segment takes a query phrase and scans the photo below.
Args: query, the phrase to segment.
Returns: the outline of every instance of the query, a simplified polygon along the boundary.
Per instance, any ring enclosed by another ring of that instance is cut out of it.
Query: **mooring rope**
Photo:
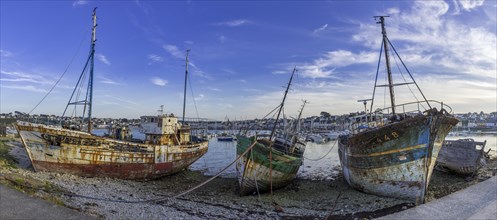
[[[243,156],[248,153],[248,151],[252,149],[258,142],[256,141],[250,146],[240,155],[233,161],[227,166],[220,171],[214,176],[200,184],[186,191],[176,195],[170,198],[177,198],[179,197],[195,190],[206,184],[219,176]],[[157,200],[160,201],[162,200]]]
[[[318,159],[311,159],[304,156],[303,157],[308,160],[314,161],[318,161],[325,158],[334,148],[336,144],[338,141],[339,140],[336,140],[330,149],[325,155]]]
[[[81,195],[74,193],[59,193],[67,196],[85,198],[85,199],[98,200],[111,202],[124,203],[146,203],[159,202],[179,197],[189,193],[201,187],[210,182],[219,176],[224,172],[237,161],[251,150],[258,142],[256,141],[251,145],[246,149],[246,150],[227,166],[220,171],[215,175],[207,180],[192,188],[176,195],[169,197],[161,198],[157,199],[141,200],[132,201],[126,200],[116,200],[104,198],[100,198]],[[29,188],[33,188],[35,187],[25,186]]]

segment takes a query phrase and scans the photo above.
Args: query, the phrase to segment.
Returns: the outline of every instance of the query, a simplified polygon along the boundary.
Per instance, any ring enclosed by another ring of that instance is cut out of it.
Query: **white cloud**
[[[162,79],[158,77],[153,77],[155,78],[150,79],[153,84],[156,85],[160,86],[164,86],[169,82],[166,80]]]
[[[10,85],[2,85],[2,88],[6,88],[19,90],[32,91],[30,92],[46,93],[47,91],[47,90],[35,87],[31,85],[22,86]]]
[[[135,102],[124,98],[111,95],[104,95],[103,97],[113,100],[113,101],[112,101],[106,100],[108,101],[102,101],[106,104],[120,104],[125,103],[135,105],[139,105],[139,104]],[[117,103],[115,102],[114,101],[118,101]]]
[[[452,0],[454,4],[453,3],[454,7],[454,13],[453,11],[452,15],[459,15],[461,10],[460,11],[460,7],[456,0]]]
[[[199,96],[194,99],[198,101],[199,101],[204,99],[205,97],[205,95],[203,94],[199,94]]]
[[[497,66],[495,48],[497,48],[497,35],[489,27],[488,23],[465,22],[462,17],[450,14],[448,4],[442,1],[422,1],[413,3],[413,7],[405,9],[391,8],[385,10],[392,16],[386,19],[386,27],[389,38],[428,99],[440,100],[452,106],[455,112],[464,112],[475,108],[490,109],[495,108],[496,92],[497,88],[495,70]],[[380,25],[371,20],[371,22],[358,24],[357,32],[351,37],[360,46],[353,50],[330,50],[312,61],[296,64],[300,74],[304,79],[299,88],[293,89],[300,95],[289,94],[288,106],[297,109],[300,104],[299,99],[304,97],[312,102],[304,111],[316,115],[323,110],[340,113],[362,109],[362,104],[353,100],[370,98],[374,83],[374,78],[381,42]],[[246,98],[251,105],[270,110],[269,104],[281,99],[281,92],[269,92]],[[468,9],[472,9],[472,16],[478,16],[485,21],[490,20],[487,14],[481,13],[477,15],[474,9],[482,4],[479,2],[465,2],[470,6],[461,6],[461,13],[470,13]],[[395,94],[399,104],[405,101],[412,101],[413,97],[407,87],[399,87]],[[382,90],[378,90],[374,106],[384,107],[390,100],[383,100]],[[394,60],[394,52],[391,47],[391,62],[393,71],[398,72],[396,65],[402,65],[398,59]],[[274,70],[272,74],[284,74],[292,71],[288,70]],[[411,87],[417,98],[422,99],[415,87]],[[258,112],[247,112],[247,114],[257,118]],[[294,66],[293,62],[282,66]],[[401,82],[402,78],[397,78],[397,82]],[[381,74],[379,80],[384,80]],[[405,78],[407,73],[403,71]],[[397,73],[393,76],[401,76]],[[340,77],[335,78],[339,73]]]
[[[496,34],[486,29],[483,23],[479,26],[474,24],[466,24],[462,17],[448,14],[448,4],[442,1],[422,1],[414,3],[412,9],[406,9],[397,15],[386,19],[387,34],[397,50],[410,69],[416,69],[416,72],[437,69],[437,73],[452,74],[456,73],[465,75],[469,77],[488,77],[495,80],[495,74],[497,55],[494,50],[497,46]],[[353,40],[361,43],[372,50],[379,50],[382,37],[378,35],[379,25],[372,22],[359,25],[358,33],[353,36]],[[467,8],[476,8],[481,2],[471,3]],[[479,13],[481,19],[487,20],[486,15]]]
[[[259,89],[249,88],[245,88],[247,89],[243,89],[243,91],[248,92],[263,92],[263,91]]]
[[[101,54],[95,54],[98,60],[107,65],[111,65],[111,64],[108,60],[105,55]]]
[[[122,85],[124,84],[110,79],[103,76],[99,76],[101,75],[97,76],[97,78],[101,79],[100,80],[99,82],[101,83],[113,85]]]
[[[2,50],[0,48],[0,57],[11,57],[13,55],[10,51]]]
[[[177,46],[173,45],[162,45],[163,49],[167,51],[168,53],[174,57],[179,58],[184,58],[184,57],[183,53],[179,50]]]
[[[487,2],[482,8],[484,12],[487,16],[488,21],[486,22],[489,22],[491,27],[495,27],[495,23],[497,22],[497,2]]]
[[[364,52],[354,53],[350,51],[344,50],[338,50],[336,51],[331,51],[326,54],[324,58],[319,59],[315,61],[315,64],[319,66],[331,66],[340,67],[347,66],[352,64],[369,63],[374,62],[378,55],[377,53],[373,52]]]
[[[372,52],[364,52],[354,53],[350,51],[341,50],[327,52],[323,57],[317,59],[310,63],[297,64],[297,68],[301,76],[305,78],[331,78],[334,74],[337,67],[343,67],[348,66],[354,64],[360,64],[362,63],[373,64],[377,58],[379,54]],[[273,73],[287,73],[291,71],[273,71]]]
[[[222,71],[230,75],[237,75],[238,73],[236,71],[229,69],[222,69]]]
[[[217,92],[221,92],[222,90],[218,88],[211,87],[207,87],[207,89],[213,91]]]
[[[325,30],[328,26],[328,24],[326,24],[322,26],[321,27],[314,30],[313,33],[317,33]]]
[[[400,9],[398,8],[392,7],[394,8],[388,8],[387,10],[387,14],[390,15],[398,14],[400,11]]]
[[[30,74],[21,72],[9,71],[1,70],[0,73],[5,76],[4,77],[0,77],[0,81],[13,82],[28,82],[38,84],[50,84],[54,83],[52,81],[48,80],[44,77],[39,75]]]
[[[224,26],[235,27],[247,24],[249,24],[254,23],[248,20],[243,19],[240,19],[236,20],[228,21],[224,22],[220,22],[213,25],[221,26]]]
[[[336,68],[319,67],[319,66],[312,65],[308,65],[306,66],[302,66],[298,68],[300,68],[302,77],[307,78],[311,78],[315,79],[316,78],[330,78],[335,71]]]
[[[192,68],[191,70],[192,74],[201,78],[206,78],[204,79],[212,80],[213,78],[208,74],[199,68],[193,63],[195,62],[190,61],[189,64]]]
[[[74,1],[72,5],[74,7],[76,7],[88,4],[90,2],[86,0],[77,0],[79,1]]]
[[[475,8],[482,6],[484,4],[485,0],[458,0],[459,4],[461,5],[464,10],[469,11],[470,11]]]
[[[209,75],[203,71],[197,68],[195,68],[192,72],[192,74],[201,78],[206,78],[204,79],[212,80],[213,78]]]
[[[275,70],[271,72],[273,73],[271,74],[287,74],[290,72],[286,70]]]
[[[150,61],[149,65],[153,63],[163,62],[163,58],[161,56],[153,54],[149,54],[148,57],[148,58],[151,62]]]

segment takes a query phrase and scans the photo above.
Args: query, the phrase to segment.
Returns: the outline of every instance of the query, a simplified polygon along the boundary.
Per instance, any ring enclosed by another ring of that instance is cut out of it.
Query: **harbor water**
[[[335,140],[321,144],[307,142],[303,163],[298,172],[297,177],[302,179],[319,180],[333,180],[340,171],[340,163],[338,155],[338,144]],[[199,171],[208,176],[212,176],[217,174],[236,159],[236,141],[218,141],[216,137],[209,139],[209,148],[206,154],[190,166],[190,170]],[[458,134],[447,136],[446,140],[454,140],[471,138],[477,141],[487,141],[485,150],[492,149],[490,155],[497,156],[497,134],[477,134],[471,133],[462,135]],[[219,176],[226,178],[236,178],[236,169],[234,163]],[[144,135],[137,129],[132,129],[133,138],[144,139]],[[92,132],[97,135],[104,135],[107,129],[96,129]]]

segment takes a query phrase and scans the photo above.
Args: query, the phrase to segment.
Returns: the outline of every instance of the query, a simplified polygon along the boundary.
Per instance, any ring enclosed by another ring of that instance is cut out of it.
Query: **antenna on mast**
[[[362,102],[364,104],[365,114],[367,114],[367,102],[373,100],[371,99],[364,99],[360,100],[357,100],[357,102]]]

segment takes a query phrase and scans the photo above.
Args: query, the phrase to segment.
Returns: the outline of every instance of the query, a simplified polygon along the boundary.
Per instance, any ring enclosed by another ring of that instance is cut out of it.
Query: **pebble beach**
[[[65,174],[46,172],[34,172],[25,151],[19,142],[10,142],[11,149],[10,153],[18,159],[19,163],[17,168],[1,168],[1,172],[3,181],[12,182],[16,178],[25,178],[24,184],[32,185],[49,184],[55,186],[54,190],[39,189],[35,192],[35,196],[43,197],[49,194],[56,197],[67,207],[104,219],[225,219],[242,218],[247,219],[328,218],[336,219],[373,218],[382,216],[410,208],[415,205],[408,201],[372,195],[357,191],[349,187],[341,175],[339,167],[335,168],[336,175],[331,179],[327,178],[323,180],[297,178],[288,186],[270,193],[240,197],[237,191],[238,184],[236,178],[226,177],[216,178],[199,188],[187,194],[174,198],[173,197],[199,185],[211,178],[199,171],[186,170],[177,174],[156,180],[142,182],[107,178],[88,178]],[[477,176],[470,178],[460,177],[438,171],[434,172],[427,197],[428,202],[487,179],[494,175],[497,168],[495,154],[485,168],[481,169]]]

